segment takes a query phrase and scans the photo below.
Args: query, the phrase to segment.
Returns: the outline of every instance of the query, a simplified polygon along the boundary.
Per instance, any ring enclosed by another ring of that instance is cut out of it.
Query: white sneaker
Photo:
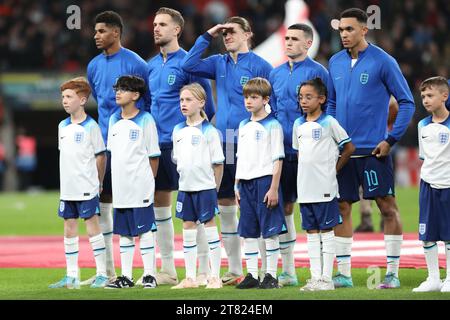
[[[335,290],[334,283],[332,280],[327,280],[321,279],[321,281],[320,279],[315,287],[315,291],[326,291]]]
[[[307,279],[307,284],[301,288],[300,287],[300,291],[315,291],[319,284],[319,279]]]
[[[138,286],[142,286],[143,284],[143,280],[144,274],[136,281],[135,285]]]
[[[166,284],[170,285],[174,285],[178,284],[178,280],[177,276],[173,276],[169,274],[164,272],[159,272],[161,273],[157,273],[155,277],[158,285],[162,285]]]
[[[201,273],[202,274],[198,274],[197,278],[196,276],[196,281],[199,286],[207,286],[208,284],[208,279],[207,274]]]
[[[80,284],[81,286],[92,285],[94,282],[96,278],[96,277],[95,273],[93,276],[88,279],[85,280],[80,282]]]
[[[428,278],[417,287],[412,290],[412,292],[426,292],[441,291],[441,281],[438,279],[432,279]],[[450,292],[450,281],[448,288]]]
[[[450,292],[450,278],[448,278],[444,280],[441,286],[441,287],[440,291],[443,292]]]
[[[219,289],[223,287],[222,282],[220,278],[218,277],[210,277],[207,284],[206,289]]]
[[[194,288],[198,288],[198,283],[197,285],[196,281],[191,278],[185,278],[187,279],[183,279],[178,285],[170,287],[172,288],[170,289],[183,289]]]

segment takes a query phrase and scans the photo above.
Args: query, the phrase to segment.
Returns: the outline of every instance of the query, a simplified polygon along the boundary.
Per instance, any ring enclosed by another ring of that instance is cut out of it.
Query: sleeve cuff
[[[385,140],[391,147],[398,141],[395,138],[390,135],[388,135],[388,136]]]
[[[203,35],[203,37],[208,41],[210,41],[214,38],[207,32],[206,31]]]
[[[106,149],[99,152],[95,153],[95,157],[96,156],[106,153],[107,150]]]
[[[156,158],[161,156],[161,153],[156,153],[158,154],[152,154],[147,157],[151,158]]]

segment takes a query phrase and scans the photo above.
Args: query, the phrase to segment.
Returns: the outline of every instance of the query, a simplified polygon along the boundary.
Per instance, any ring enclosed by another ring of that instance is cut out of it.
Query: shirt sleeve
[[[97,102],[97,94],[95,89],[96,89],[93,82],[93,74],[94,70],[93,69],[92,62],[88,64],[87,71],[87,76],[89,84],[91,89],[91,93],[96,102]]]
[[[348,135],[346,131],[342,127],[336,119],[332,118],[331,122],[330,123],[331,133],[334,140],[340,149],[344,144],[345,144],[351,141],[351,139]]]
[[[275,161],[280,159],[284,159],[285,155],[284,150],[284,140],[282,127],[278,121],[274,121],[271,126],[270,131],[271,146],[272,156],[272,160]]]
[[[275,94],[274,86],[275,80],[275,76],[274,75],[275,69],[273,69],[270,73],[268,79],[272,87],[272,91],[269,103],[271,107],[271,109],[275,117],[277,117],[278,106],[277,105],[277,98]]]
[[[297,134],[297,131],[299,126],[298,121],[295,121],[293,126],[292,137],[292,147],[294,150],[298,150],[299,146]]]
[[[419,158],[422,160],[424,160],[423,147],[423,145],[421,135],[422,127],[419,121],[418,128],[418,138],[419,154]]]
[[[326,112],[327,114],[333,116],[331,117],[336,117],[336,93],[332,77],[331,72],[328,74],[327,87],[327,107]]]
[[[177,131],[176,127],[175,127],[172,133],[172,138],[173,150],[172,161],[173,159],[174,163],[177,163],[178,147],[178,143],[176,141],[176,129]]]
[[[161,153],[158,141],[158,135],[156,126],[155,122],[151,116],[152,115],[148,114],[148,119],[145,124],[144,129],[144,134],[145,144],[148,154],[149,158],[158,157],[162,154]]]
[[[222,146],[218,132],[215,128],[212,128],[208,130],[208,143],[211,160],[212,164],[221,164],[224,162],[225,158],[223,153]]]
[[[60,133],[61,129],[59,125],[58,128],[58,139],[57,137],[58,141],[58,150],[60,150],[60,139],[61,131]]]
[[[204,59],[201,59],[201,57],[204,52],[208,47],[212,38],[213,37],[206,32],[206,33],[198,37],[193,47],[189,50],[188,54],[184,57],[181,63],[182,69],[186,72],[188,72],[198,76],[210,79],[215,79],[216,75],[215,70],[215,63],[216,59],[220,58],[219,55],[214,55]]]
[[[142,98],[144,103],[143,110],[149,112],[150,112],[151,108],[151,100],[150,87],[148,82],[149,72],[149,68],[147,63],[143,60],[142,61],[138,61],[136,73],[145,81],[146,89],[144,94]]]
[[[111,131],[112,125],[112,117],[111,115],[109,122],[108,129],[107,144],[106,149],[111,152],[112,150],[113,141],[112,136],[112,129]]]
[[[95,155],[101,154],[102,153],[106,150],[104,142],[102,136],[101,131],[97,123],[91,128],[90,132],[91,140],[94,150]]]

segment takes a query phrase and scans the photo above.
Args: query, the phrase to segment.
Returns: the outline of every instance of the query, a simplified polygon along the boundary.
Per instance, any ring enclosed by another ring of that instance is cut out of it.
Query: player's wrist
[[[239,184],[234,184],[234,192],[239,192]]]
[[[391,147],[398,141],[395,138],[389,135],[388,136],[384,141],[386,141]]]

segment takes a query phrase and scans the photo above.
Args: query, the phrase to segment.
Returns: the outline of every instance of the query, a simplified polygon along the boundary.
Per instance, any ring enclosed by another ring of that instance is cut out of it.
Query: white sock
[[[387,268],[386,273],[394,273],[397,278],[398,274],[400,259],[400,255],[401,247],[403,239],[403,235],[384,235],[387,257]]]
[[[450,242],[445,242],[446,261],[446,280],[449,280],[450,282]]]
[[[237,205],[229,206],[219,206],[222,239],[228,260],[228,271],[238,275],[243,275],[242,264],[241,245],[241,241],[237,231],[238,224],[237,213]]]
[[[296,242],[296,232],[294,220],[294,215],[292,214],[285,217],[288,233],[279,236],[281,257],[282,259],[282,272],[285,272],[293,276],[296,274],[295,269],[294,251],[294,247]]]
[[[161,256],[161,271],[169,274],[173,276],[177,276],[173,257],[174,249],[174,229],[172,217],[171,206],[167,207],[154,207],[155,219],[157,227],[156,236],[157,244],[159,248]]]
[[[144,267],[144,276],[150,275],[155,276],[155,247],[154,233],[151,231],[149,231],[140,235],[140,251]]]
[[[323,246],[322,252],[323,262],[322,278],[327,281],[331,281],[332,279],[333,267],[336,250],[334,231],[333,230],[325,233],[321,233],[321,239]]]
[[[341,237],[335,236],[336,250],[336,256],[338,271],[345,276],[350,277],[351,275],[351,253],[353,238],[351,237]]]
[[[196,279],[196,275],[197,253],[197,245],[196,241],[197,235],[197,229],[183,229],[183,244],[185,264],[186,274],[186,278],[190,278],[194,280]]]
[[[204,228],[209,247],[210,252],[209,253],[209,257],[211,268],[211,276],[216,277],[220,277],[221,257],[221,245],[218,230],[216,226],[206,227]]]
[[[91,245],[93,252],[95,260],[96,266],[96,275],[99,276],[105,276],[107,275],[106,270],[106,251],[104,237],[102,233],[100,233],[97,235],[89,238],[89,241]]]
[[[68,238],[64,237],[64,243],[66,262],[67,272],[67,276],[75,278],[78,278],[78,265],[79,243],[79,238],[78,236],[76,237]]]
[[[251,274],[253,278],[258,279],[258,239],[256,238],[245,238],[244,241],[244,253],[246,262],[247,272]]]
[[[261,272],[264,276],[267,272],[267,260],[266,243],[265,239],[261,237],[259,237],[258,240],[259,251],[259,255],[261,259]]]
[[[307,233],[307,244],[308,254],[310,262],[311,279],[315,280],[319,280],[322,275],[322,269],[320,257],[320,233]]]
[[[276,235],[269,238],[266,238],[265,240],[267,260],[267,273],[271,274],[274,278],[277,278],[277,273],[278,259],[280,254],[279,237],[280,236]]]
[[[208,244],[208,240],[205,231],[205,225],[201,223],[197,225],[197,249],[198,267],[198,271],[197,269],[198,274],[204,274],[208,276],[211,274],[209,263],[209,254],[210,248]]]
[[[122,274],[130,279],[132,279],[132,271],[135,246],[134,238],[132,237],[124,236],[120,236],[120,248],[121,266],[121,270]]]
[[[433,242],[424,241],[423,243],[424,253],[428,271],[428,277],[431,279],[436,280],[440,280],[439,264],[438,255],[438,247],[437,243],[433,241]]]
[[[114,262],[113,245],[113,215],[112,211],[113,207],[112,203],[108,203],[100,202],[99,205],[100,212],[99,221],[100,229],[103,234],[104,238],[106,251],[105,250],[106,260],[106,269],[108,277],[115,277],[116,275]]]

